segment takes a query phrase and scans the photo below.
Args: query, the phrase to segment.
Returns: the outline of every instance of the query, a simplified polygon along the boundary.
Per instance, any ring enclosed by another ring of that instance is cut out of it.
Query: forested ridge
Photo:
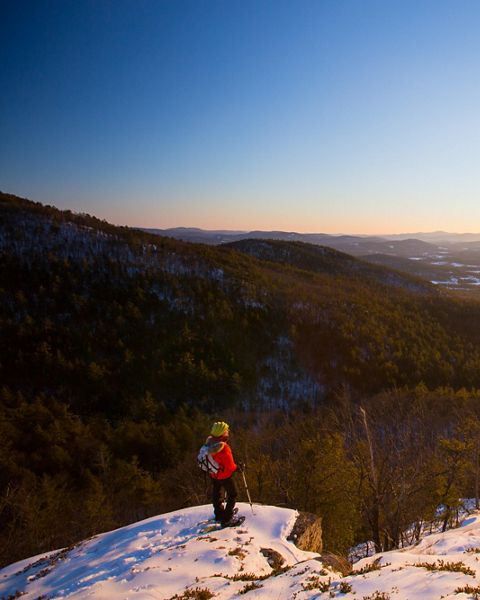
[[[205,500],[202,478],[197,474],[194,458],[213,417],[231,420],[234,432],[232,443],[237,454],[247,460],[254,499],[308,510],[323,515],[327,546],[340,552],[359,539],[374,539],[380,548],[398,544],[404,527],[432,516],[439,502],[447,506],[446,521],[453,515],[458,494],[474,494],[478,467],[477,419],[480,382],[480,304],[452,299],[426,283],[328,249],[298,243],[246,241],[226,248],[191,244],[109,224],[91,216],[75,214],[0,193],[0,558],[2,563],[74,542],[81,538],[147,516]],[[373,465],[366,444],[368,426],[375,446]]]

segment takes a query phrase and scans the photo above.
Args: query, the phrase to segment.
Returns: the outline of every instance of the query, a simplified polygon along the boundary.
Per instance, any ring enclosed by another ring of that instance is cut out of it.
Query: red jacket
[[[219,480],[229,478],[237,470],[237,466],[234,461],[231,449],[227,442],[219,438],[209,437],[206,444],[211,447],[211,451],[209,453],[214,461],[216,461],[220,467],[219,471],[215,474],[211,473],[212,477]]]

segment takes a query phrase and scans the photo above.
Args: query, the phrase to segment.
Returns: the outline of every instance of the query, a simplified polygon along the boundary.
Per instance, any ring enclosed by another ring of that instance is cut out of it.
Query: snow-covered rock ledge
[[[212,510],[210,505],[189,508],[148,519],[92,538],[70,548],[31,558],[14,564],[0,571],[0,597],[7,598],[20,593],[25,600],[41,597],[52,598],[110,598],[167,599],[177,594],[181,595],[187,587],[209,589],[220,598],[230,598],[259,578],[259,585],[268,581],[260,579],[302,563],[300,571],[306,568],[306,562],[316,558],[319,554],[302,551],[287,539],[299,513],[290,509],[254,505],[254,516],[249,505],[239,503],[239,512],[247,517],[241,527],[216,530],[211,522]],[[322,570],[321,564],[314,559],[313,565],[318,572]]]
[[[223,600],[246,597],[251,599],[300,600],[339,598],[362,600],[464,600],[480,597],[480,514],[476,513],[467,517],[459,528],[427,536],[417,545],[364,559],[355,564],[353,573],[345,577],[325,566],[319,554],[300,550],[288,539],[298,515],[295,510],[257,505],[253,516],[248,504],[239,504],[240,512],[247,520],[238,528],[218,529],[212,527],[210,506],[195,507],[151,518],[114,531],[99,535],[70,548],[21,561],[0,571],[0,598],[52,598],[127,599]]]

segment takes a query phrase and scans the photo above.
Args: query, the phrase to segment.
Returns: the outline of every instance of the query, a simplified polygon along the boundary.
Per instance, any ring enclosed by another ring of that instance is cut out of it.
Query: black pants
[[[213,484],[212,496],[215,518],[217,521],[226,522],[232,518],[237,495],[237,490],[233,476],[228,478],[219,480],[215,479],[212,480]],[[225,507],[223,503],[223,495],[222,490],[225,492],[227,501]]]

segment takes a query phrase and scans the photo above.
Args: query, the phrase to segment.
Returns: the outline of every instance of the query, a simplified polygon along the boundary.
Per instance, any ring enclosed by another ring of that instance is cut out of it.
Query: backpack
[[[200,468],[204,471],[210,474],[216,475],[220,471],[220,466],[212,457],[209,452],[212,448],[205,444],[200,448],[197,458],[197,463]]]

